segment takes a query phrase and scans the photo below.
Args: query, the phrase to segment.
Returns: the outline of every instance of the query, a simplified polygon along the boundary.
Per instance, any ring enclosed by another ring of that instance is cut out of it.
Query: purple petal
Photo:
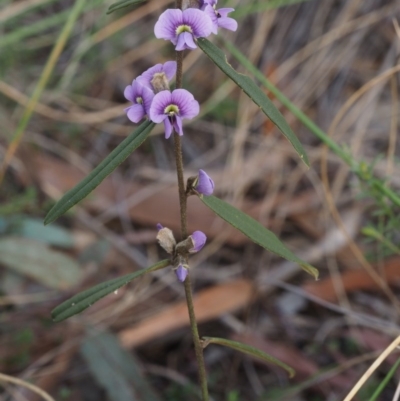
[[[197,47],[197,46],[194,41],[193,36],[192,34],[188,32],[184,32],[183,34],[185,39],[186,47],[187,48],[192,49],[196,49]]]
[[[206,236],[203,232],[199,231],[195,231],[190,237],[192,238],[194,245],[194,247],[188,251],[191,253],[195,253],[201,250],[205,244],[206,242],[207,237]]]
[[[192,94],[188,91],[184,89],[177,89],[172,92],[172,97],[171,101],[178,106],[179,110],[179,117],[184,118],[190,119],[198,115],[200,109],[199,104],[194,98]]]
[[[155,36],[160,39],[171,40],[173,44],[176,44],[176,30],[177,26],[182,25],[182,11],[178,9],[168,9],[162,13],[159,18],[155,25],[154,30]]]
[[[176,132],[181,136],[183,135],[182,124],[182,120],[180,116],[175,116],[174,121],[174,122],[173,126]]]
[[[175,49],[177,51],[182,51],[186,49],[186,45],[184,33],[182,33],[178,35],[178,37]]]
[[[124,97],[128,100],[132,102],[133,102],[133,90],[131,85],[129,85],[125,88],[124,93]]]
[[[151,81],[153,78],[155,73],[158,73],[162,71],[162,64],[160,63],[148,69],[141,74],[141,76],[137,77],[137,81],[141,83],[143,85],[151,89],[152,91]]]
[[[165,90],[158,93],[153,98],[149,112],[149,115],[152,122],[158,123],[162,122],[167,117],[164,111],[167,106],[172,103],[172,97],[170,91]]]
[[[210,5],[206,5],[204,11],[210,18],[212,22],[212,33],[217,34],[218,32],[218,18],[216,14],[215,9]]]
[[[157,223],[156,227],[158,231],[159,230],[160,230],[164,228],[160,223]]]
[[[167,61],[163,66],[163,71],[165,74],[168,80],[170,80],[174,77],[176,73],[177,65],[176,61]]]
[[[181,265],[179,265],[175,272],[177,277],[180,282],[184,282],[187,276],[188,272],[186,268]]]
[[[236,31],[238,27],[238,25],[237,21],[232,18],[224,17],[222,17],[218,19],[218,26],[232,31]]]
[[[215,186],[214,182],[208,175],[205,171],[200,169],[198,175],[198,182],[196,186],[196,190],[201,194],[208,196],[212,194],[214,190],[214,186]]]
[[[173,128],[171,123],[169,119],[170,118],[165,118],[164,121],[165,134],[165,138],[167,139],[171,136],[172,132],[172,128]]]
[[[154,94],[152,90],[151,90],[147,87],[143,87],[142,93],[143,107],[146,114],[149,115],[149,112],[155,95]]]
[[[125,110],[127,110],[127,116],[131,122],[137,123],[141,120],[142,120],[145,115],[145,112],[143,106],[139,104],[135,104]]]
[[[232,8],[221,8],[217,10],[216,10],[218,14],[222,17],[227,17],[227,16],[229,13],[234,11],[236,9]]]
[[[190,26],[192,30],[193,34],[195,38],[202,37],[206,37],[210,35],[212,31],[212,22],[208,15],[207,15],[202,11],[198,9],[193,8],[189,8],[183,12],[183,23]]]

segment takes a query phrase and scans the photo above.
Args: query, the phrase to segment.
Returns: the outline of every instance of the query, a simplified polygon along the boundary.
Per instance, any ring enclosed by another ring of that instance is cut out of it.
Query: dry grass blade
[[[0,373],[0,381],[4,381],[3,382],[15,384],[19,386],[24,387],[41,396],[44,400],[49,401],[56,401],[51,396],[44,391],[42,390],[38,387],[30,383],[20,379],[7,375]]]

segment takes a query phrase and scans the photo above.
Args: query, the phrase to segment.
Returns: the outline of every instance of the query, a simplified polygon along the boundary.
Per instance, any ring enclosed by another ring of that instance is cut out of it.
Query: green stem
[[[198,367],[198,374],[202,397],[202,401],[209,401],[207,380],[203,353],[203,349],[201,345],[196,318],[194,309],[191,283],[190,279],[190,275],[189,273],[184,283],[186,299],[188,310],[192,335]],[[184,240],[187,236],[187,197],[185,189],[184,174],[182,152],[181,138],[175,131],[174,136],[174,149],[177,173],[179,192],[180,208],[181,230],[181,239]],[[177,51],[176,54],[177,67],[176,78],[176,88],[178,89],[182,87],[183,70],[183,51]],[[182,0],[176,0],[176,8],[182,9]]]
[[[304,125],[318,138],[325,144],[349,166],[354,171],[358,171],[360,163],[354,160],[351,155],[346,151],[332,139],[298,108],[277,88],[250,62],[246,56],[239,51],[231,42],[224,40],[225,45],[232,55],[250,72],[282,103],[290,112],[298,118],[300,122]],[[396,206],[400,206],[400,197],[380,180],[376,179],[374,182],[374,186],[383,194],[393,202]]]

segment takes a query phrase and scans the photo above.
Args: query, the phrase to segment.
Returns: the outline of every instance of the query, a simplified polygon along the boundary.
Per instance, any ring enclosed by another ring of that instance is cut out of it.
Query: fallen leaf
[[[343,284],[343,289],[348,293],[354,292],[358,290],[377,290],[381,288],[372,277],[371,278],[367,271],[362,269],[343,272],[340,277]],[[303,287],[304,290],[313,295],[330,302],[337,302],[337,296],[334,284],[331,278],[329,277],[316,282],[307,282]],[[394,257],[385,262],[382,270],[383,272],[383,277],[389,285],[400,284],[400,257]]]
[[[245,306],[251,301],[254,294],[254,289],[250,281],[241,279],[209,288],[197,293],[194,298],[194,306],[197,322],[199,323],[211,320],[217,318],[226,313],[233,312]],[[181,301],[152,316],[133,327],[124,330],[119,333],[119,338],[123,346],[127,348],[134,347],[178,329],[189,325],[189,320],[186,301]]]

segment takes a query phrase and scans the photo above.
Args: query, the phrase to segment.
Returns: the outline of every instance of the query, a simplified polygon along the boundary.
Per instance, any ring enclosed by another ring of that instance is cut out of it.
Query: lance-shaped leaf
[[[123,0],[112,4],[108,9],[107,13],[105,14],[110,14],[115,11],[122,8],[133,5],[139,5],[139,4],[144,2],[146,0]]]
[[[107,295],[117,290],[131,281],[143,275],[166,267],[170,264],[170,260],[163,260],[149,267],[124,276],[101,283],[72,297],[55,308],[51,313],[52,317],[55,322],[59,322],[79,313]]]
[[[295,375],[295,370],[283,362],[268,354],[254,347],[242,343],[221,338],[209,337],[203,337],[203,348],[210,344],[216,344],[231,348],[238,351],[251,356],[273,364],[278,366],[282,368],[288,372],[290,378]]]
[[[196,43],[210,59],[230,78],[247,94],[254,103],[258,105],[261,109],[279,129],[283,134],[287,138],[306,165],[309,166],[309,162],[305,151],[300,142],[289,126],[285,119],[272,102],[265,94],[255,83],[254,81],[247,76],[236,72],[227,61],[225,54],[216,46],[205,38],[199,38]]]
[[[309,264],[303,261],[291,252],[276,236],[276,235],[267,229],[262,225],[251,217],[224,201],[214,196],[200,196],[200,198],[204,204],[220,217],[236,228],[253,241],[264,248],[288,260],[298,264],[308,273],[312,275],[316,280],[318,277],[318,270]]]
[[[136,149],[140,146],[149,135],[155,124],[150,121],[145,121],[130,135],[124,140],[86,177],[82,181],[69,191],[54,205],[45,218],[44,223],[46,225],[54,221],[59,217],[84,198],[91,192],[120,164]]]

